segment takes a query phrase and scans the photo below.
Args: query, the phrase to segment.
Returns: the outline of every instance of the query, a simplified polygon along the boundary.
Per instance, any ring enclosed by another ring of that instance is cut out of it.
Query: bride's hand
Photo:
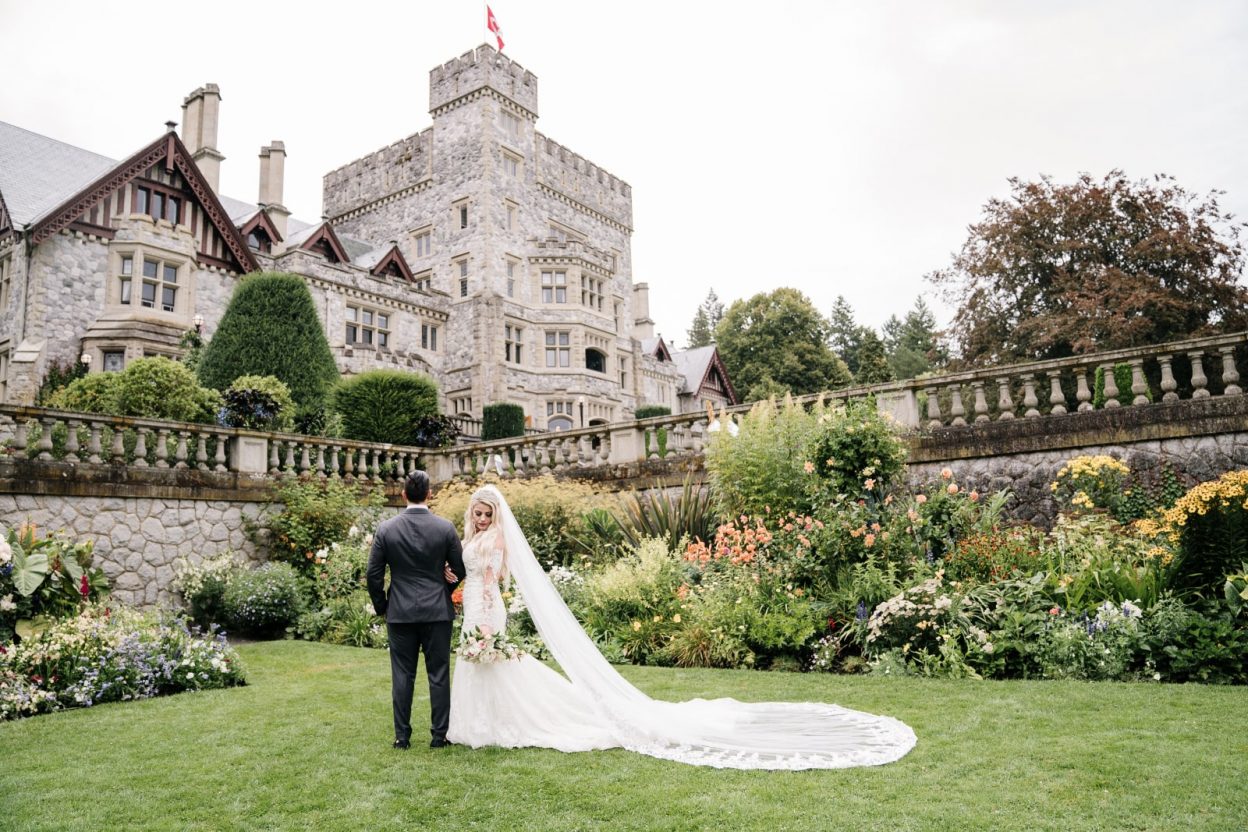
[[[451,568],[449,564],[444,566],[444,576],[446,581],[451,584],[456,584],[459,580]]]

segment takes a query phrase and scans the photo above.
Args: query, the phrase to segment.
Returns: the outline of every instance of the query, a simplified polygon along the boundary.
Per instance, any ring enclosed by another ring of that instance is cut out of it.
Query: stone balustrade
[[[0,440],[8,454],[32,460],[70,462],[78,465],[184,469],[258,477],[300,474],[394,483],[416,468],[427,469],[434,482],[474,477],[489,471],[508,477],[634,465],[660,459],[671,462],[698,458],[719,421],[749,410],[749,404],[729,409],[708,425],[707,413],[697,412],[470,444],[437,450],[149,420],[0,405]],[[1248,332],[1159,345],[942,375],[929,378],[850,388],[796,399],[804,404],[822,398],[832,404],[869,396],[901,425],[925,434],[1011,420],[1053,417],[1124,406],[1113,367],[1126,365],[1131,379],[1127,406],[1241,396],[1235,352],[1248,348]],[[1100,397],[1095,388],[1098,369],[1103,379]]]

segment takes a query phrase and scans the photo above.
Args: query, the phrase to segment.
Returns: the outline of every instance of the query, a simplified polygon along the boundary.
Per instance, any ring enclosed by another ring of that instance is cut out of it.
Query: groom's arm
[[[462,546],[459,538],[452,525],[449,537],[449,547],[448,551],[447,562],[451,570],[460,582],[466,577],[466,569],[463,562],[462,553]]]
[[[386,562],[384,551],[383,530],[379,527],[374,535],[373,542],[366,571],[367,587],[374,610],[380,616],[385,617],[387,605],[387,600],[384,588],[384,581]]]

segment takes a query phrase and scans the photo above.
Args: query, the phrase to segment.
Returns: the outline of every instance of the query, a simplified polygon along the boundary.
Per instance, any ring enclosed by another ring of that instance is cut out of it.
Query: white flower
[[[8,563],[12,558],[12,551],[10,545],[4,537],[0,535],[0,564]]]
[[[188,672],[186,675],[187,680],[194,680],[195,676],[196,675],[192,672]]]
[[[360,531],[357,526],[353,525],[348,529],[348,537],[353,539],[359,535]]]
[[[994,652],[994,646],[991,642],[987,642],[983,644],[982,649],[984,653],[990,654]]]
[[[935,600],[933,605],[936,610],[940,610],[949,609],[952,604],[952,599],[948,596],[941,596]]]
[[[0,599],[0,611],[7,612],[15,610],[16,606],[11,594],[9,594]]]
[[[371,602],[366,604],[364,608],[365,612],[371,615],[376,615],[376,610]]]
[[[370,532],[370,534],[366,535],[364,539],[363,544],[365,548],[371,548],[373,541],[373,536]]]

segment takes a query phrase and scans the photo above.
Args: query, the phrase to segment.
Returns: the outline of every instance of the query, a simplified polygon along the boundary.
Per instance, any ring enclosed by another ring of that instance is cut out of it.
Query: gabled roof
[[[170,131],[126,159],[120,162],[38,217],[31,227],[31,239],[36,244],[52,236],[75,221],[82,213],[154,165],[163,162],[167,171],[178,171],[235,260],[235,264],[244,273],[258,270],[258,265],[226,211],[177,134]]]
[[[714,345],[702,347],[672,353],[672,360],[684,378],[681,392],[696,395],[707,381],[714,370],[718,370],[722,378],[729,397],[735,404],[737,397],[726,370]]]
[[[251,218],[239,225],[239,233],[246,239],[247,235],[258,229],[263,230],[272,242],[281,242],[283,239],[268,214],[266,210],[257,210]]]
[[[646,355],[651,355],[657,358],[661,361],[673,361],[672,354],[661,336],[651,338],[641,339],[642,352]]]
[[[386,246],[375,249],[353,261],[357,265],[368,268],[371,275],[379,277],[384,276],[388,271],[395,270],[407,282],[414,282],[414,276],[396,244],[391,243]]]
[[[296,235],[292,235],[288,241],[288,247],[312,251],[318,246],[323,244],[339,262],[350,263],[351,258],[328,221],[323,222]]]
[[[32,223],[79,192],[97,178],[115,166],[114,160],[52,139],[5,122],[0,122],[0,193],[14,227],[20,228]]]

